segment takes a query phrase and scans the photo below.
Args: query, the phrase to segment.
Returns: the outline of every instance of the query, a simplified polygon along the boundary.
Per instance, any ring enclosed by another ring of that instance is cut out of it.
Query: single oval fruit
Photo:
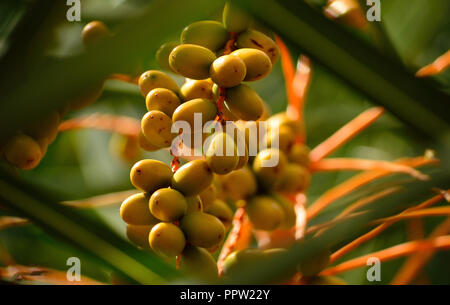
[[[247,70],[245,62],[238,56],[224,55],[216,59],[212,64],[210,68],[210,76],[212,81],[221,87],[229,88],[230,87],[234,87],[238,85],[245,79]]]
[[[195,160],[189,162],[182,166],[177,170],[173,176],[172,183],[173,187],[181,192],[186,196],[191,196],[200,194],[204,190],[211,184],[213,177],[212,171],[208,166],[205,160]]]
[[[172,69],[179,74],[185,77],[198,80],[205,79],[209,77],[209,73],[210,67],[216,58],[215,54],[210,50],[204,47],[192,44],[184,44],[174,48],[170,55],[169,62]]]
[[[235,56],[241,59],[244,63],[246,67],[246,74],[244,80],[247,81],[255,81],[261,79],[265,77],[271,72],[272,66],[270,59],[264,52],[256,49],[248,48],[242,48],[244,49],[239,49],[232,52],[230,56]]]
[[[222,24],[216,21],[208,21],[201,21],[195,22],[184,28],[181,34],[181,42],[184,44],[192,44],[201,46],[206,48],[214,52],[224,47],[229,37],[229,33]]]
[[[161,111],[171,117],[176,108],[180,105],[180,101],[177,95],[172,91],[168,89],[162,88],[155,88],[148,93],[146,97],[146,106],[148,111],[157,110]]]
[[[236,200],[246,199],[257,192],[257,183],[255,178],[251,170],[246,167],[241,168],[243,169],[236,170],[226,175],[220,177],[222,188],[227,197]]]
[[[193,80],[189,79],[182,85],[181,90],[181,95],[184,101],[187,101],[199,98],[202,98],[212,100],[213,98],[212,88],[213,84],[212,80],[208,78],[209,79],[197,80]]]
[[[7,161],[13,165],[21,169],[25,170],[29,170],[35,168],[39,163],[41,161],[42,155],[41,147],[39,145],[34,139],[28,136],[23,134],[19,134],[10,139],[4,146],[4,154]]]
[[[243,12],[227,1],[224,8],[222,19],[223,19],[223,23],[227,31],[230,32],[239,33],[245,31],[249,27],[251,20],[248,15]]]
[[[153,144],[146,138],[142,132],[141,128],[139,131],[138,140],[139,146],[144,150],[151,152],[156,151],[160,149],[161,148]]]
[[[156,55],[156,60],[159,66],[164,69],[168,71],[172,71],[172,70],[169,64],[169,57],[171,52],[175,47],[179,45],[179,42],[168,42],[161,45],[161,47],[157,50]]]
[[[187,205],[187,207],[186,214],[194,212],[202,212],[203,210],[203,204],[200,195],[196,195],[198,196],[192,196],[186,197]]]
[[[123,221],[128,224],[135,225],[153,225],[160,222],[150,211],[149,206],[149,201],[150,195],[143,193],[138,193],[131,196],[124,200],[120,208],[120,215]]]
[[[126,234],[129,240],[133,243],[142,248],[147,250],[151,249],[149,242],[149,236],[151,229],[155,226],[153,225],[127,225],[126,230]]]
[[[144,97],[152,90],[156,88],[165,88],[170,90],[174,92],[179,92],[178,86],[175,82],[170,76],[163,72],[156,70],[150,70],[143,73],[139,78],[138,84],[141,92]]]
[[[278,187],[282,191],[286,193],[297,193],[306,190],[309,186],[311,179],[311,175],[309,171],[304,167],[300,165],[293,163],[286,164],[287,165],[282,178]]]
[[[279,57],[279,50],[275,42],[271,38],[264,34],[258,31],[249,29],[248,30],[240,34],[237,39],[236,44],[239,49],[246,48],[252,48],[260,50],[267,54],[270,59],[272,64],[275,64]]]
[[[102,40],[110,35],[109,29],[107,27],[103,22],[99,21],[92,21],[85,25],[82,31],[82,40],[84,45],[89,46],[90,46]]]
[[[172,172],[170,167],[161,161],[148,159],[144,159],[136,163],[132,168],[130,172],[130,179],[132,184],[137,188],[143,191],[147,192],[152,193],[158,189],[170,186],[171,181],[172,177]]]
[[[261,116],[263,112],[263,106],[262,101],[258,94],[250,87],[244,84],[241,84],[235,87],[229,88],[226,90],[226,94],[225,103],[226,105],[232,113],[241,119],[247,121],[254,121],[258,120]]]
[[[227,256],[224,262],[223,271],[225,276],[230,276],[242,269],[242,267],[246,266],[250,264],[255,264],[263,262],[265,259],[265,255],[261,250],[257,249],[243,249],[245,250],[236,251]]]
[[[217,192],[216,187],[212,182],[208,187],[199,194],[199,196],[201,199],[203,206],[203,210],[205,210],[209,209],[212,205],[217,196],[216,194]]]
[[[310,150],[307,146],[299,143],[295,144],[294,144],[289,153],[288,156],[289,161],[296,163],[307,168],[309,166],[310,162],[309,156]]]
[[[274,199],[284,211],[284,218],[282,223],[280,227],[283,229],[289,229],[296,225],[296,214],[294,206],[291,202],[287,200],[283,197],[275,193],[271,195]]]
[[[216,217],[221,221],[224,226],[226,231],[229,227],[230,227],[233,219],[233,212],[229,206],[224,201],[219,199],[215,199],[212,205],[205,212]]]
[[[176,190],[169,188],[163,188],[158,190],[151,195],[150,200],[148,205],[152,214],[160,220],[167,222],[172,222],[179,219],[186,213],[187,209],[187,202],[185,198],[181,193]]]
[[[268,122],[270,128],[276,128],[274,127],[280,128],[283,126],[289,127],[294,133],[297,136],[301,136],[304,132],[304,126],[301,120],[293,120],[289,118],[286,112],[280,112],[270,117],[267,121],[267,124]]]
[[[236,146],[232,138],[225,132],[222,132],[217,134],[213,137],[209,147],[206,153],[206,160],[209,166],[213,172],[217,174],[222,175],[226,174],[232,171],[237,165],[239,161],[239,155],[238,157]]]
[[[174,113],[172,118],[173,122],[182,121],[187,122],[190,127],[190,131],[183,131],[192,133],[197,132],[203,131],[194,129],[196,127],[195,122],[195,115],[199,116],[201,113],[201,126],[198,127],[202,129],[206,122],[214,120],[217,115],[217,108],[215,103],[210,100],[198,98],[186,102],[177,107]]]
[[[296,136],[292,130],[288,127],[283,125],[278,128],[271,127],[266,134],[264,140],[268,148],[277,148],[285,153],[289,153],[294,144],[296,140]]]
[[[207,248],[213,247],[218,244],[223,240],[225,233],[225,229],[221,221],[217,217],[204,213],[199,212],[196,212],[185,215],[180,222],[180,227],[185,234],[187,241],[193,245],[200,247]]]
[[[184,235],[182,231],[176,225],[169,223],[159,223],[152,228],[149,235],[149,243],[151,247],[156,253],[169,257],[174,257],[180,254],[183,250],[186,244],[186,240]]]
[[[183,251],[181,255],[180,266],[180,270],[189,275],[193,277],[198,279],[211,281],[218,278],[218,270],[216,262],[211,254],[205,249],[191,245],[187,245]]]
[[[248,215],[252,223],[256,229],[270,231],[274,230],[279,227],[282,223],[284,219],[284,213],[283,209],[279,206],[275,200],[270,197],[266,196],[258,196],[251,198],[246,207]]]
[[[171,146],[173,140],[176,136],[176,134],[171,132],[172,125],[172,121],[170,117],[162,111],[156,110],[152,110],[145,114],[141,121],[141,128],[142,132],[147,139],[153,144],[161,148],[167,147]]]
[[[260,151],[255,158],[253,164],[253,170],[256,176],[259,183],[264,187],[269,190],[274,188],[280,183],[287,165],[287,160],[283,152],[277,149],[270,148]]]

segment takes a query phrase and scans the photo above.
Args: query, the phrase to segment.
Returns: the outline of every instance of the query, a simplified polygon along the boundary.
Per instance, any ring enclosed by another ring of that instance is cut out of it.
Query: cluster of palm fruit
[[[3,143],[0,143],[0,159],[4,158],[8,163],[22,170],[29,170],[35,168],[46,154],[48,146],[54,141],[58,133],[58,128],[61,121],[68,111],[74,111],[88,106],[93,103],[99,98],[103,91],[103,82],[97,84],[79,96],[63,103],[61,107],[55,109],[39,117],[25,126],[14,135]],[[101,22],[95,21],[86,25],[82,32],[82,36],[83,44],[88,48],[100,40],[108,36],[109,32],[108,28]]]
[[[226,199],[237,202],[238,207],[242,202],[246,202],[246,210],[255,229],[269,231],[277,229],[290,229],[295,223],[295,213],[292,203],[279,194],[298,193],[304,191],[309,185],[311,177],[308,169],[309,163],[309,148],[296,140],[303,134],[303,127],[300,122],[289,118],[286,113],[279,113],[268,118],[266,122],[267,129],[257,131],[265,145],[257,145],[260,149],[255,157],[250,159],[252,165],[219,177],[220,187]],[[246,143],[250,141],[248,132],[243,123],[238,125],[246,136]],[[276,166],[266,166],[274,159],[278,159]]]

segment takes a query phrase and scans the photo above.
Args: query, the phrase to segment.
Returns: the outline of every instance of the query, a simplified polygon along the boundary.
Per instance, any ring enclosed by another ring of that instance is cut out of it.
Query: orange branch
[[[125,82],[137,85],[139,80],[139,76],[135,77],[125,74],[115,73],[117,74],[112,74],[107,78],[111,80],[116,80]]]
[[[279,36],[275,35],[275,40],[279,48],[281,57],[281,61],[283,73],[285,79],[286,91],[289,105],[294,105],[296,102],[296,97],[293,88],[293,83],[295,75],[295,71],[294,64],[290,55],[289,51],[287,47]]]
[[[247,248],[251,240],[251,234],[252,226],[245,212],[245,208],[241,207],[236,210],[233,220],[233,228],[229,234],[220,253],[219,258],[217,263],[219,272],[219,276],[223,274],[224,260],[225,262],[226,257],[234,251],[241,250]]]
[[[59,131],[64,131],[78,129],[83,129],[88,128],[101,130],[121,134],[125,136],[134,137],[138,137],[140,129],[140,121],[134,118],[125,116],[119,116],[108,114],[103,114],[95,113],[87,116],[70,119],[65,121],[61,123],[59,127]]]
[[[310,154],[310,159],[312,163],[317,162],[324,158],[332,153],[348,141],[361,132],[376,121],[384,112],[384,108],[380,107],[374,107],[365,111],[349,122],[337,131],[331,136],[316,147],[312,150]]]
[[[366,185],[371,182],[377,179],[391,174],[392,173],[384,170],[373,170],[356,175],[327,191],[311,205],[307,209],[307,219],[309,220],[316,216],[320,212],[327,207],[333,202],[343,197],[362,186]],[[412,167],[418,167],[429,164],[435,164],[439,162],[437,159],[422,157],[406,159],[396,161],[395,163]]]
[[[387,161],[373,160],[357,159],[349,158],[334,158],[330,159],[323,159],[319,161],[312,163],[310,166],[311,171],[330,171],[353,170],[382,170],[393,173],[402,173],[410,175],[415,178],[421,180],[425,180],[429,179],[429,176],[423,174],[411,167],[406,165],[398,164],[391,162]]]
[[[396,222],[392,222],[386,222],[378,226],[367,233],[357,238],[351,242],[335,252],[330,256],[330,263],[334,262],[340,258],[358,247],[364,243],[374,238],[380,234]],[[444,199],[444,194],[440,194],[432,198],[425,201],[418,205],[405,210],[401,213],[407,213],[409,212],[426,208],[439,202]]]
[[[437,216],[445,216],[450,215],[450,207],[446,206],[447,207],[438,207],[413,211],[409,212],[405,212],[395,216],[389,217],[374,221],[374,223],[381,223],[394,221],[398,221],[408,219],[420,218],[424,217]]]
[[[409,283],[415,279],[419,273],[430,259],[431,259],[435,252],[435,248],[424,253],[417,253],[408,258],[396,275],[390,284],[397,285],[404,285]],[[450,230],[450,218],[448,218],[443,222],[430,234],[430,238],[437,238],[442,235],[447,234]]]
[[[450,50],[446,52],[446,53],[439,57],[432,63],[420,69],[416,74],[417,77],[425,77],[435,75],[441,73],[445,70],[450,67]]]
[[[429,240],[411,241],[382,250],[359,257],[342,263],[333,267],[331,267],[321,272],[320,275],[325,276],[333,275],[351,270],[359,267],[366,266],[367,260],[372,257],[376,257],[382,262],[387,261],[418,252],[422,252],[431,250],[450,249],[450,235],[448,236],[442,236]]]

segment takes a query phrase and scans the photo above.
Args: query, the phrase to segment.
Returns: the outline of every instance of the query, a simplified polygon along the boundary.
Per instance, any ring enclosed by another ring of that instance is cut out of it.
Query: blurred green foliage
[[[61,21],[51,27],[53,36],[44,54],[35,54],[41,62],[34,66],[23,66],[19,59],[17,70],[2,70],[0,89],[12,85],[13,90],[1,98],[1,132],[6,132],[8,128],[32,117],[35,113],[56,106],[59,98],[76,93],[79,89],[117,69],[127,69],[136,57],[144,57],[147,70],[157,68],[153,55],[160,43],[176,39],[183,26],[200,19],[219,19],[223,1],[179,1],[172,2],[133,0],[83,0],[82,22]],[[129,178],[130,165],[112,155],[109,147],[110,133],[92,130],[75,130],[61,133],[49,149],[41,164],[33,171],[19,173],[17,177],[51,191],[59,200],[73,200],[132,188]],[[438,56],[450,49],[450,2],[446,0],[383,0],[382,5],[382,25],[406,67],[412,72],[434,60]],[[305,113],[309,146],[314,147],[355,116],[373,105],[373,101],[369,99],[320,63],[313,61],[313,77],[307,98]],[[64,270],[67,257],[76,256],[81,258],[83,274],[108,283],[111,266],[99,267],[89,254],[48,234],[35,225],[0,231],[0,241],[13,256],[17,263],[28,265],[41,265]],[[334,156],[392,160],[400,157],[421,155],[428,148],[436,149],[433,142],[426,140],[391,114],[387,114],[375,124],[340,149]],[[144,100],[135,86],[107,80],[105,92],[98,102],[84,110],[69,114],[66,118],[97,112],[132,116],[139,119],[145,112]],[[120,33],[129,33],[129,38],[118,35],[117,42],[125,44],[107,54],[102,54],[101,46],[90,55],[85,54],[81,42],[80,33],[84,24],[95,19],[101,20]],[[4,0],[0,4],[0,54],[8,54],[12,35],[30,1]],[[280,62],[277,62],[270,76],[252,85],[275,113],[285,109],[287,102]],[[400,222],[380,236],[352,253],[352,257],[397,244],[405,241],[404,224]],[[90,216],[125,238],[125,224],[119,219],[119,204],[90,210]],[[308,196],[311,203],[328,189],[351,176],[353,172],[315,174]],[[442,252],[428,264],[427,273],[432,283],[450,283],[450,273],[442,274],[445,266],[449,267],[450,253]],[[364,267],[344,274],[344,279],[352,284],[367,284]],[[388,283],[402,262],[402,259],[383,264],[383,283]],[[316,221],[329,219],[337,210],[362,194],[356,194],[340,201]],[[442,89],[448,90],[450,86],[450,70],[434,78]],[[154,153],[145,153],[145,157],[170,162],[170,157],[164,150]],[[53,58],[49,68],[43,71],[45,79],[38,72],[47,65],[40,56]],[[16,101],[34,101],[29,109],[23,109]],[[426,222],[429,231],[440,219],[432,219]],[[311,1],[318,10],[326,1]],[[293,59],[298,56],[300,49],[294,46]],[[19,37],[30,47],[29,37]],[[11,69],[13,62],[3,63],[0,59],[0,63]],[[43,96],[53,99],[49,102],[41,100]],[[6,121],[7,116],[13,117],[14,121]],[[448,110],[448,105],[442,105],[443,111]],[[184,80],[175,77],[180,84]],[[301,38],[303,33],[294,33]],[[440,156],[446,160],[450,156]],[[17,75],[17,71],[26,74]]]

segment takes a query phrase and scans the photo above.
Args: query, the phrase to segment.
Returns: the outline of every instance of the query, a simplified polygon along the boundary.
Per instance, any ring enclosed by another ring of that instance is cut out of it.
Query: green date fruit
[[[179,42],[168,42],[164,44],[157,50],[156,55],[156,60],[158,64],[161,68],[166,70],[168,71],[172,71],[172,70],[169,64],[169,57],[172,50],[179,45]]]
[[[256,49],[248,48],[243,48],[232,52],[230,55],[235,56],[241,59],[244,63],[246,67],[246,73],[244,81],[255,81],[263,78],[267,76],[270,72],[272,68],[272,64],[269,57],[262,51]]]
[[[181,42],[184,44],[192,44],[201,46],[215,52],[224,47],[230,35],[222,24],[216,21],[207,21],[199,21],[191,24],[184,29],[181,34]]]
[[[329,264],[331,252],[327,249],[308,257],[299,264],[297,269],[301,272],[303,276],[308,277],[312,277],[318,274]]]
[[[138,140],[139,146],[144,150],[151,152],[156,151],[160,149],[159,147],[153,144],[146,138],[142,132],[142,130],[139,131]]]
[[[180,269],[189,276],[193,277],[197,279],[210,281],[218,278],[218,272],[217,265],[212,255],[205,249],[191,245],[187,245],[181,254]]]
[[[196,195],[198,196],[194,196],[186,197],[187,205],[187,207],[186,214],[194,212],[202,212],[203,210],[203,204],[200,195]]]
[[[297,143],[298,144],[294,144],[290,151],[289,150],[288,157],[289,161],[296,163],[302,166],[307,168],[309,166],[310,162],[309,156],[310,150],[306,145],[301,144]]]
[[[240,33],[248,29],[251,21],[250,17],[232,4],[227,2],[224,7],[222,19],[223,19],[223,23],[225,27],[228,32]]]
[[[226,175],[220,177],[222,188],[227,197],[236,200],[246,199],[257,192],[257,183],[255,178],[251,170],[246,167],[241,168],[243,169],[236,170]]]
[[[277,202],[272,198],[268,196],[258,196],[251,198],[247,205],[247,212],[250,219],[255,228],[260,230],[271,231],[276,229],[280,227],[283,222],[285,216],[283,210]]]
[[[241,84],[235,87],[227,89],[225,103],[229,110],[236,116],[243,120],[248,121],[252,120],[254,121],[258,120],[261,116],[263,112],[263,106],[262,101],[258,94],[250,87],[244,84]]]
[[[212,183],[198,195],[200,196],[203,206],[203,210],[206,210],[210,208],[216,198],[217,194],[216,186]]]
[[[171,67],[174,71],[183,76],[188,78],[193,79],[199,80],[208,78],[211,64],[213,63],[216,58],[215,54],[210,50],[204,47],[198,45],[190,44],[184,44],[174,48],[170,54],[169,61]]]
[[[239,161],[239,156],[237,155],[237,151],[236,146],[232,138],[225,132],[221,132],[214,136],[206,153],[206,160],[209,166],[213,172],[217,174],[222,175],[226,174],[232,171],[237,165]]]
[[[270,148],[260,151],[255,158],[253,164],[253,170],[260,184],[264,187],[269,190],[275,187],[280,183],[285,171],[287,164],[287,159],[284,154],[284,153],[277,149]],[[278,162],[274,165],[274,164],[278,158]]]
[[[306,190],[309,186],[311,179],[311,175],[309,171],[304,167],[294,163],[289,163],[286,167],[284,174],[279,185],[280,190],[286,193],[297,193]]]
[[[221,221],[224,226],[226,230],[230,227],[233,219],[233,212],[229,206],[224,201],[219,199],[215,199],[212,205],[205,212],[216,217]]]
[[[185,164],[178,169],[173,176],[172,183],[173,187],[178,190],[186,196],[191,196],[200,194],[203,191],[210,186],[213,178],[213,174],[211,170],[205,160],[195,160]]]
[[[221,221],[217,217],[204,213],[199,212],[196,212],[185,215],[180,222],[180,227],[185,234],[187,241],[191,244],[195,246],[206,248],[211,248],[218,244],[223,240],[225,233],[225,229]]]

